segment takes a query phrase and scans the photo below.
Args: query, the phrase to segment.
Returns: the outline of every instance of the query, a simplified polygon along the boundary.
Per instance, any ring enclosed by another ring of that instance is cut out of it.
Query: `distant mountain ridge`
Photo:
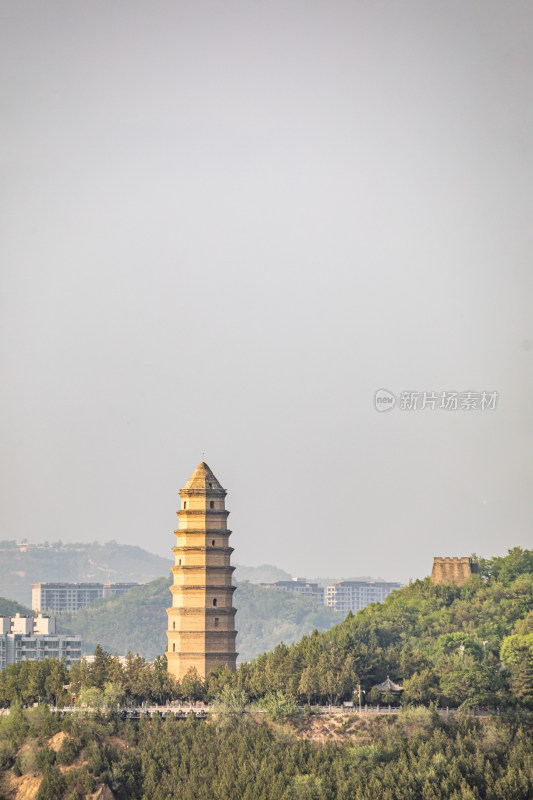
[[[31,588],[33,583],[58,581],[79,582],[107,582],[108,577],[114,582],[148,582],[169,573],[172,561],[153,554],[137,546],[118,544],[115,540],[102,545],[96,541],[90,544],[56,542],[46,546],[5,540],[0,542],[0,595],[31,607]]]
[[[53,543],[35,544],[26,541],[2,540],[0,544],[0,595],[31,607],[31,588],[33,583],[61,581],[68,582],[107,582],[109,577],[112,582],[128,582],[147,583],[158,578],[168,576],[173,562],[171,555],[166,559],[137,546],[120,544],[113,540],[104,544],[95,541],[91,543],[65,543],[58,541]],[[257,566],[236,565],[234,580],[239,583],[246,581],[257,583],[293,579],[290,573],[270,563]],[[341,578],[313,578],[309,581],[325,585]],[[382,580],[378,578],[352,578],[349,580]]]
[[[31,583],[50,581],[95,581],[136,582],[148,584],[132,590],[122,597],[108,600],[98,600],[76,613],[58,616],[59,632],[82,634],[84,653],[91,653],[98,642],[111,652],[117,651],[122,655],[129,649],[151,660],[166,647],[166,609],[171,601],[169,589],[171,560],[155,555],[140,547],[109,542],[80,543],[35,545],[28,542],[2,541],[0,545],[0,614],[30,613],[26,607],[31,606]],[[237,587],[234,603],[238,610],[237,619],[239,660],[246,661],[262,652],[272,649],[281,641],[290,644],[315,629],[326,630],[340,620],[337,613],[313,599],[260,587],[253,584],[292,579],[290,574],[274,565],[247,566],[237,564],[234,576]],[[327,583],[326,579],[314,579],[315,582]]]
[[[291,580],[293,576],[276,566],[269,564],[265,564],[255,567],[245,566],[237,564],[234,574],[234,578],[238,582],[248,581],[252,583],[267,582],[271,582],[279,580]]]

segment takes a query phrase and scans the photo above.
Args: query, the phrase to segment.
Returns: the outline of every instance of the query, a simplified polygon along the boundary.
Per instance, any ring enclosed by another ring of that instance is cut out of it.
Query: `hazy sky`
[[[533,408],[533,5],[527,0],[260,2],[99,0],[3,0],[0,4],[0,199],[1,539],[129,542],[170,557],[179,489],[204,457],[227,490],[235,562],[249,565],[270,562],[301,576],[370,574],[403,581],[430,573],[433,555],[503,554],[512,545],[532,546]],[[489,410],[374,410],[375,390],[499,392],[497,408]]]

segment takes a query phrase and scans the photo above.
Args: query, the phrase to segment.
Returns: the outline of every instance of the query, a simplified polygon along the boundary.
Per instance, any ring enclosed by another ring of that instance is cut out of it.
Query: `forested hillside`
[[[243,692],[249,699],[258,699],[275,691],[308,703],[350,700],[358,684],[365,692],[365,702],[395,702],[393,694],[383,697],[373,688],[388,676],[403,687],[402,702],[428,703],[434,701],[442,705],[502,707],[533,704],[533,552],[514,548],[506,557],[480,561],[481,574],[473,576],[462,588],[454,585],[432,586],[429,580],[417,581],[388,597],[384,603],[373,605],[333,626],[335,613],[309,599],[244,583],[236,588],[239,660],[246,661],[235,674],[224,674],[218,682]],[[162,578],[112,601],[99,601],[75,614],[58,618],[62,631],[82,633],[86,650],[91,652],[98,643],[111,653],[137,652],[150,661],[166,648],[166,608],[170,601],[169,580]],[[273,647],[272,652],[256,655]],[[317,628],[331,628],[321,633]]]
[[[339,729],[335,741],[321,743],[305,740],[293,728],[260,721],[256,715],[221,713],[206,722],[190,716],[186,720],[141,718],[138,723],[112,716],[52,715],[45,706],[25,711],[16,706],[0,723],[0,795],[5,798],[35,797],[39,800],[85,800],[98,790],[107,792],[97,796],[119,800],[525,800],[532,796],[531,760],[533,756],[531,729],[527,721],[493,719],[483,724],[470,719],[441,721],[427,709],[417,709],[396,718],[365,721],[348,718]]]
[[[0,616],[13,616],[18,613],[25,616],[32,616],[34,612],[27,607],[15,601],[9,600],[3,597],[0,597]]]
[[[505,557],[480,562],[481,574],[473,576],[462,588],[452,585],[432,586],[429,579],[418,581],[389,596],[383,604],[372,605],[322,633],[315,630],[291,645],[282,644],[243,665],[234,673],[226,669],[216,669],[206,682],[194,679],[194,697],[215,697],[224,690],[240,692],[251,701],[276,696],[312,703],[335,703],[353,698],[357,685],[361,685],[366,702],[396,703],[398,698],[388,692],[383,695],[374,688],[388,676],[403,687],[402,702],[447,705],[452,707],[485,706],[491,708],[533,707],[533,552],[514,549]],[[123,646],[142,652],[142,647],[132,647],[136,630],[157,632],[164,650],[166,581],[157,581],[141,591],[151,590],[150,601],[140,605],[136,590],[120,599],[81,611],[89,629],[106,634],[107,648],[112,654]],[[325,609],[310,606],[312,601],[243,583],[235,593],[242,640],[246,648],[246,635],[253,646],[256,636],[287,636],[293,626],[308,624]],[[79,689],[97,684],[102,690],[107,682],[140,687],[134,692],[137,697],[153,692],[153,676],[126,677],[107,658],[98,669],[98,680],[73,668],[72,679],[79,682]],[[186,686],[167,685],[166,697],[188,696],[191,681]],[[138,671],[146,669],[141,658],[137,663]]]
[[[82,634],[84,653],[92,653],[98,643],[113,653],[125,654],[129,650],[151,660],[166,649],[167,608],[171,603],[170,578],[160,578],[144,587],[140,587],[112,600],[99,600],[74,614],[64,614],[58,617],[58,632]],[[282,642],[289,644],[315,629],[324,630],[337,622],[339,618],[335,612],[311,599],[286,592],[263,588],[246,582],[238,584],[233,599],[237,609],[236,626],[238,630],[237,647],[240,661],[246,661]]]
[[[504,706],[518,702],[528,706],[533,705],[533,551],[514,548],[506,557],[480,561],[481,575],[475,575],[461,588],[454,585],[432,586],[429,579],[418,581],[390,595],[383,604],[371,605],[324,633],[315,632],[289,647],[283,645],[243,666],[234,680],[251,697],[260,697],[270,691],[280,691],[311,701],[336,701],[351,697],[356,685],[361,684],[371,702],[381,699],[372,688],[389,676],[404,687],[403,702],[436,702],[449,706],[469,705]],[[395,701],[389,695],[385,702]]]
[[[416,582],[321,634],[317,631],[290,646],[281,645],[236,670],[216,668],[203,680],[191,672],[180,683],[167,673],[165,657],[158,657],[153,665],[129,654],[125,664],[97,647],[93,664],[74,665],[69,673],[64,663],[52,660],[8,666],[0,675],[0,706],[11,705],[11,714],[0,719],[0,797],[16,798],[31,790],[38,800],[81,800],[100,786],[108,786],[117,800],[385,800],[522,800],[533,796],[532,744],[533,674],[533,552],[514,548],[506,557],[480,561],[481,572],[462,586],[432,586],[428,579]],[[380,719],[351,714],[336,720],[298,709],[295,703],[349,699],[360,682],[368,700],[395,705],[398,699],[374,688],[387,674],[404,686],[401,714]],[[163,702],[179,698],[214,701],[214,713],[208,720],[142,717],[138,723],[122,719],[112,711],[122,703]],[[461,716],[439,719],[434,706],[488,707],[490,714],[479,721]],[[46,707],[23,711],[19,703],[32,704],[39,699],[62,706],[74,696],[83,714],[52,715]],[[276,601],[285,594],[263,589]],[[249,605],[252,621],[261,610]],[[154,583],[153,592],[169,590]],[[258,588],[243,584],[242,593]]]

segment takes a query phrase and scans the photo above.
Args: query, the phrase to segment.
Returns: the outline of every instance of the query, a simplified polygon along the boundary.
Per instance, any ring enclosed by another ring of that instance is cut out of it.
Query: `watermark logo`
[[[396,403],[396,396],[387,390],[383,389],[378,389],[375,394],[375,409],[381,412],[387,411],[393,409]]]
[[[496,409],[499,397],[499,393],[495,391],[474,391],[470,390],[460,391],[403,391],[399,393],[399,399],[397,404],[397,398],[391,391],[380,389],[375,392],[374,402],[376,410],[381,412],[393,409],[397,405],[398,409],[402,411],[424,410],[473,411],[492,411]]]

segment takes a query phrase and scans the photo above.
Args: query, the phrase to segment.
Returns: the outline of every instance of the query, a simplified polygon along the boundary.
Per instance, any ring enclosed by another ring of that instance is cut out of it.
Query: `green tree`
[[[514,696],[522,704],[529,708],[533,709],[533,653],[531,647],[525,644],[521,647],[514,651],[511,666],[511,689]]]
[[[123,690],[125,687],[125,680],[124,669],[117,654],[115,654],[112,658],[107,668],[107,681],[112,683],[117,686],[121,687]]]
[[[76,701],[76,705],[80,708],[89,711],[94,711],[101,710],[105,705],[104,693],[103,690],[93,686],[85,688],[81,691]]]
[[[126,693],[132,697],[135,701],[141,701],[150,695],[150,691],[152,679],[151,673],[149,667],[144,659],[138,653],[134,658],[129,651],[126,657],[126,663],[124,672],[125,676],[125,685]]]
[[[65,780],[57,766],[53,765],[46,765],[43,771],[43,776],[36,796],[37,800],[58,800],[63,794],[65,787]]]
[[[485,664],[473,663],[472,664],[458,667],[443,676],[441,680],[441,688],[450,705],[458,705],[462,707],[476,707],[494,705],[498,705],[498,691],[501,687],[501,678]]]
[[[21,665],[17,664],[13,664],[6,667],[0,673],[0,706],[5,708],[10,706],[15,700],[20,698],[18,687],[18,675]]]
[[[226,717],[240,717],[245,713],[248,703],[248,699],[245,693],[241,690],[232,687],[228,685],[222,691],[218,700],[213,703],[213,712]]]
[[[315,666],[309,665],[303,669],[298,689],[299,694],[303,695],[306,697],[308,705],[310,705],[313,698],[316,698],[320,691],[320,685],[318,672]]]
[[[119,685],[109,682],[107,682],[104,687],[102,702],[104,708],[110,711],[119,709],[118,708],[123,704],[125,692]]]
[[[54,659],[51,664],[50,670],[44,682],[44,689],[47,697],[51,700],[52,704],[58,706],[68,703],[69,693],[64,687],[69,684],[69,679],[68,670],[64,659],[58,661]]]
[[[88,688],[91,684],[89,665],[86,659],[84,657],[80,662],[72,665],[70,671],[70,678],[71,694],[77,697],[84,688]]]
[[[184,698],[191,701],[201,700],[205,694],[205,683],[198,674],[197,669],[189,669],[181,681],[181,692]]]
[[[237,683],[237,677],[235,672],[226,665],[219,664],[210,670],[206,678],[206,692],[208,698],[219,698],[226,687],[236,687]]]
[[[158,655],[154,662],[151,678],[150,692],[153,698],[160,704],[170,695],[170,689],[169,676],[167,668],[167,661],[166,656]]]
[[[320,694],[326,698],[331,705],[337,702],[342,695],[345,689],[342,672],[342,668],[339,664],[339,659],[337,654],[330,654],[323,653],[320,658],[318,664],[318,675]]]
[[[453,655],[458,654],[468,654],[477,660],[481,660],[483,656],[483,649],[481,643],[477,642],[472,636],[463,631],[446,633],[440,636],[437,643],[437,647],[445,653]]]
[[[524,649],[529,649],[533,655],[533,631],[521,634],[515,633],[506,637],[503,641],[500,653],[501,660],[506,668],[510,669],[522,654]]]
[[[294,698],[290,695],[285,694],[279,690],[278,691],[269,693],[265,696],[261,703],[272,720],[280,722],[293,716],[296,711],[296,704]]]
[[[89,666],[89,678],[91,685],[102,690],[107,679],[107,675],[111,662],[111,656],[108,652],[104,651],[100,644],[98,644],[94,652],[94,660]]]
[[[431,669],[425,669],[420,672],[416,672],[403,683],[404,691],[401,699],[408,703],[426,704],[435,700],[439,693],[438,686],[438,681]]]
[[[382,695],[379,689],[375,686],[371,688],[371,689],[368,695],[368,700],[371,705],[379,705],[382,701]]]
[[[533,575],[533,550],[524,550],[518,546],[508,550],[507,556],[501,557],[496,557],[489,560],[480,559],[480,566],[482,573],[492,580],[496,580],[504,584],[508,584],[515,580],[518,576],[528,573]]]
[[[32,703],[38,701],[46,696],[46,692],[45,683],[48,672],[49,665],[48,660],[43,662],[35,661],[26,661],[22,663],[19,675],[20,697],[27,703]]]
[[[322,780],[312,775],[300,775],[293,778],[291,784],[283,794],[282,800],[326,800],[327,795],[324,789]]]

